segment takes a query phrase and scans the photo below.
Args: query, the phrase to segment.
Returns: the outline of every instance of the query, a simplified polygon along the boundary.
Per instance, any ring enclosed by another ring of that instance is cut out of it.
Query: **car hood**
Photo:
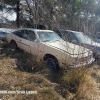
[[[88,49],[78,45],[73,44],[68,42],[62,41],[55,41],[53,42],[43,42],[43,44],[50,46],[54,48],[56,48],[63,51],[72,55],[76,55],[83,54],[81,55],[86,54],[85,56],[88,55],[88,52],[92,52],[91,53],[93,52]]]
[[[99,43],[95,41],[91,40],[92,41],[87,41],[83,42],[79,41],[83,44],[88,44],[88,45],[100,47],[100,43]]]
[[[81,45],[86,47],[86,48],[90,49],[97,54],[100,55],[100,43],[98,43],[93,41],[92,43],[81,44]]]
[[[94,41],[92,45],[99,47],[100,47],[100,43],[95,42]]]
[[[92,41],[90,42],[84,43],[91,46],[92,48],[92,46],[95,47],[99,47],[100,49],[100,43]]]

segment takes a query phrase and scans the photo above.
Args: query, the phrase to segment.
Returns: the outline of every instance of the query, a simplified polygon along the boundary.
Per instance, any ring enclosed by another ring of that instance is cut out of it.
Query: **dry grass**
[[[62,78],[61,81],[62,79],[62,84],[69,88],[69,91],[71,88],[71,91],[73,87],[73,91],[78,89],[80,82],[82,79],[86,71],[86,69],[84,68],[79,68],[77,69],[72,69],[67,72]]]
[[[100,83],[100,78],[99,80],[97,76],[100,75],[100,70],[97,69],[100,67],[100,66],[96,65],[91,66],[93,67],[88,68],[87,72],[83,78],[80,84],[77,92],[74,96],[77,100],[82,100],[80,99],[86,100],[84,99],[89,100],[100,100],[100,89],[99,91]]]
[[[88,100],[89,99],[98,99],[100,94],[99,95],[100,83],[100,72],[99,65],[92,65],[92,67],[85,67],[76,69],[72,69],[68,70],[62,69],[59,71],[54,71],[49,68],[43,63],[37,63],[33,56],[20,50],[14,51],[10,49],[8,44],[6,42],[0,44],[0,90],[15,91],[17,90],[22,91],[28,90],[29,91],[36,91],[37,89],[38,94],[14,94],[6,95],[4,94],[0,95],[0,99],[5,100],[29,100],[69,100],[74,99],[79,100],[84,99]]]
[[[0,46],[1,46],[0,51],[0,90],[14,91],[18,90],[19,91],[26,91],[24,90],[31,91],[36,91],[39,93],[37,94],[19,94],[3,95],[5,94],[0,95],[0,99],[6,100],[10,99],[8,100],[34,100],[64,100],[64,98],[55,91],[55,87],[59,85],[56,83],[51,82],[44,76],[46,76],[51,73],[51,69],[50,69],[43,63],[36,63],[33,56],[24,52],[20,51],[21,50],[16,51],[12,51],[9,47],[9,45],[5,43],[2,43]]]

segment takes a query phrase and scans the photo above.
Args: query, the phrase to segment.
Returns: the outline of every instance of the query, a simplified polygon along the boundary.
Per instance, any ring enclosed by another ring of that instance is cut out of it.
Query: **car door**
[[[34,55],[38,55],[38,49],[39,51],[38,46],[38,42],[34,31],[30,30],[25,30],[25,31],[27,35],[27,44],[29,44],[30,49],[30,53]]]
[[[22,30],[17,30],[19,31],[14,31],[12,35],[11,36],[14,41],[16,41],[17,45],[21,50],[22,48],[22,46],[20,42],[22,38]]]

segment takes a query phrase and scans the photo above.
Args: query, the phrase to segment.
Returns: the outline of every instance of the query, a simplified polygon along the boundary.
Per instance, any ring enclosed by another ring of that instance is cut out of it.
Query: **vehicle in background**
[[[92,38],[92,40],[98,43],[100,43],[100,39],[96,38]]]
[[[96,43],[100,43],[100,32],[97,32],[93,34],[91,32],[90,35],[93,41],[98,42]]]
[[[61,67],[79,67],[83,65],[91,64],[94,60],[92,51],[86,48],[80,47],[82,46],[75,45],[71,43],[65,41],[60,37],[53,31],[49,30],[43,30],[29,28],[23,29],[15,31],[10,34],[7,35],[7,40],[14,48],[18,48],[17,47],[24,50],[25,51],[30,53],[34,55],[34,56],[38,56],[38,58],[44,60],[49,67],[56,70],[57,68],[58,70],[59,66]]]
[[[94,54],[95,58],[100,58],[100,43],[93,41],[93,39],[92,39],[87,35],[83,34],[85,33],[75,31],[67,30],[56,30],[55,32],[66,41],[67,41],[74,44],[83,46],[84,47],[92,50]]]
[[[7,34],[12,33],[10,32],[14,31],[14,29],[2,28],[0,28],[0,40],[6,40],[6,38]]]

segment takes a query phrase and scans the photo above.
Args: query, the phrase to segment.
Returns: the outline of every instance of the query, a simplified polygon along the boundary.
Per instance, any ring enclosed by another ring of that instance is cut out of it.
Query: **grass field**
[[[3,90],[10,91],[37,91],[37,94],[0,94],[0,99],[5,100],[92,100],[90,99],[95,100],[95,99],[99,100],[100,98],[100,67],[99,60],[95,62],[91,65],[75,69],[61,69],[58,71],[54,71],[46,66],[44,62],[39,62],[35,60],[34,56],[22,51],[23,50],[16,50],[16,51],[10,48],[10,45],[5,42],[2,42],[1,40],[0,47],[0,91],[5,91]]]

